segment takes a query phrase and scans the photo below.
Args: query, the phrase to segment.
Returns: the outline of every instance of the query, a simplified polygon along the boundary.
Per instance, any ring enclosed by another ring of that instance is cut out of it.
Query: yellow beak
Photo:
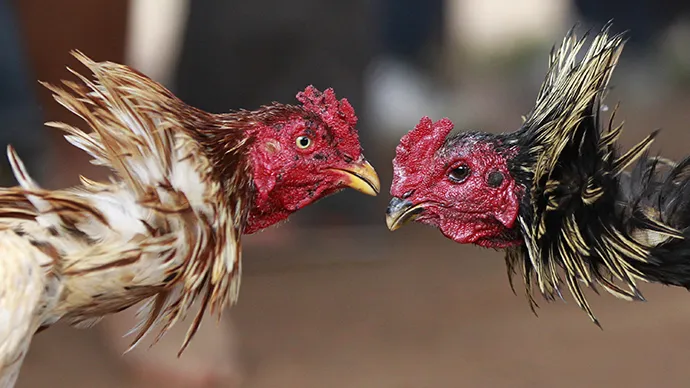
[[[331,169],[334,171],[342,175],[345,185],[356,190],[368,195],[375,196],[380,192],[380,180],[375,170],[367,160],[361,158],[361,161],[352,163],[351,165],[345,168]]]

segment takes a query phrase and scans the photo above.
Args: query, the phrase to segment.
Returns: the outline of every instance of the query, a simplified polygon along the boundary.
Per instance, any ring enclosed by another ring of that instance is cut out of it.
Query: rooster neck
[[[210,114],[190,107],[191,114],[187,115],[191,121],[185,127],[194,129],[188,134],[201,145],[201,149],[211,165],[211,178],[220,183],[224,189],[230,187],[243,192],[250,192],[251,170],[248,155],[254,139],[254,123],[238,120],[234,114]],[[228,197],[228,202],[232,203]],[[227,192],[231,190],[223,190]]]

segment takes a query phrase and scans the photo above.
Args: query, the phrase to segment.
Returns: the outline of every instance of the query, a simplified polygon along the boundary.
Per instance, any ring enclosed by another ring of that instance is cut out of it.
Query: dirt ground
[[[537,319],[530,311],[522,294],[513,295],[508,285],[501,256],[493,251],[457,246],[424,227],[415,225],[392,234],[384,226],[356,231],[337,230],[301,236],[291,252],[273,252],[269,249],[249,249],[241,300],[232,314],[241,335],[248,373],[244,386],[251,388],[276,387],[392,387],[604,387],[615,386],[638,387],[686,387],[689,375],[687,350],[690,346],[690,297],[685,290],[653,286],[643,287],[648,303],[625,303],[607,295],[590,297],[605,330],[598,329],[572,302],[542,305]],[[114,356],[104,351],[95,332],[58,327],[38,336],[21,376],[20,387],[116,387],[128,385]],[[338,235],[352,242],[346,246],[338,246]],[[284,257],[299,253],[300,259]]]
[[[387,196],[385,192],[376,200],[381,202],[381,223],[361,229],[303,230],[281,246],[249,245],[245,251],[245,264],[240,301],[231,313],[242,339],[242,355],[247,371],[245,388],[375,387],[380,388],[455,387],[687,387],[690,383],[690,296],[686,290],[652,285],[642,286],[647,303],[628,303],[607,295],[589,295],[604,330],[599,330],[573,302],[542,303],[538,318],[531,313],[519,287],[517,296],[510,292],[501,253],[452,243],[433,230],[415,224],[390,234],[382,220]],[[130,386],[117,356],[105,351],[97,331],[55,327],[37,336],[20,378],[19,387],[123,387]],[[668,156],[677,157],[688,150],[688,99],[650,115],[650,111],[621,113],[629,125],[623,144],[640,139],[648,130],[657,127],[667,128],[659,137],[660,148]],[[380,167],[383,187],[388,185],[387,164]]]

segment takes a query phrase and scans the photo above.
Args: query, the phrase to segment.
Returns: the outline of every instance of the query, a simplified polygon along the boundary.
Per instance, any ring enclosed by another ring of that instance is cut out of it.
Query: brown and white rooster
[[[94,81],[77,74],[81,83],[63,81],[65,88],[47,85],[58,102],[85,121],[93,132],[89,133],[62,123],[47,123],[66,132],[66,139],[92,156],[93,163],[110,168],[114,174],[109,182],[96,182],[82,177],[80,186],[56,191],[42,189],[30,176],[10,146],[7,153],[20,187],[0,188],[0,280],[0,387],[13,387],[34,333],[62,319],[79,326],[90,326],[106,315],[148,300],[132,347],[155,326],[161,327],[158,338],[186,314],[189,307],[198,299],[202,304],[180,349],[180,354],[192,338],[207,307],[220,314],[224,306],[235,302],[240,287],[242,234],[255,232],[286,219],[293,212],[347,187],[375,196],[381,186],[376,172],[364,158],[355,127],[357,117],[347,100],[337,100],[331,89],[321,93],[311,86],[296,96],[302,105],[287,105],[276,103],[256,110],[214,115],[186,105],[161,85],[126,66],[108,62],[96,63],[77,51],[74,55],[94,73]]]

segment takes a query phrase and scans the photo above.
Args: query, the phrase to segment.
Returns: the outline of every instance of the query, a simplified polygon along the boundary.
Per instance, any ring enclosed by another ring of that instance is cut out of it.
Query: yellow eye
[[[309,137],[305,136],[300,136],[296,138],[296,143],[297,147],[301,149],[305,149],[309,147],[312,143],[311,139]]]

